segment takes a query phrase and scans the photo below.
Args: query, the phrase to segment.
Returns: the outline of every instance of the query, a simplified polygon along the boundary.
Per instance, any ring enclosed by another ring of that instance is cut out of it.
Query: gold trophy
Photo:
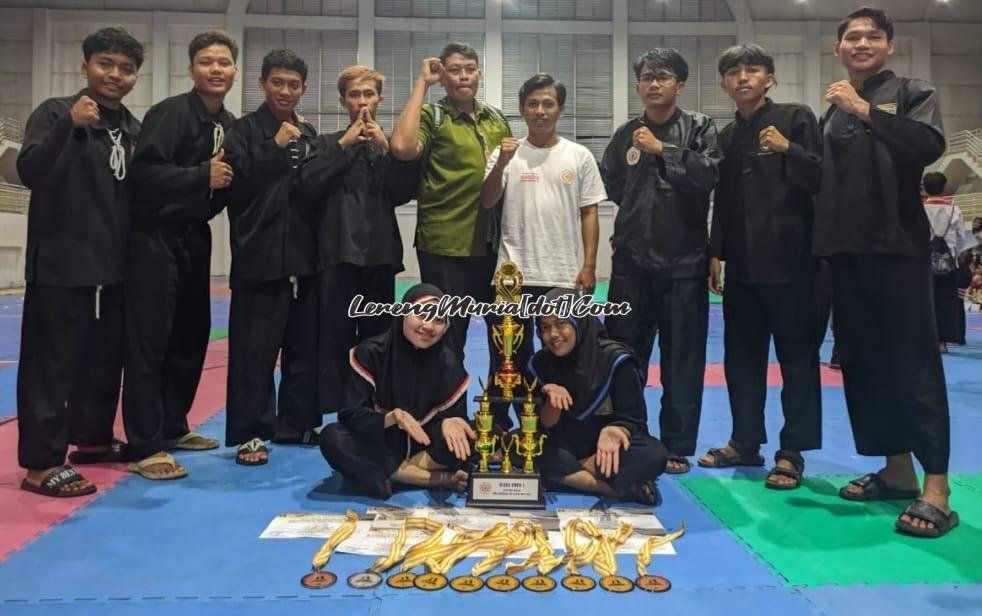
[[[469,484],[467,506],[529,508],[544,508],[540,477],[534,470],[534,458],[541,455],[544,436],[538,432],[538,416],[535,409],[536,401],[533,395],[535,383],[529,386],[515,362],[515,352],[525,337],[524,326],[509,314],[504,314],[501,323],[493,326],[492,335],[494,351],[500,353],[503,362],[491,379],[489,385],[500,391],[500,395],[492,396],[482,382],[483,393],[477,400],[480,408],[475,415],[475,430],[478,436],[475,446],[479,458],[478,467],[471,475]],[[521,427],[520,433],[512,436],[493,434],[493,414],[490,409],[491,402],[509,404],[515,400],[515,391],[523,386],[526,390],[526,397],[520,417]],[[494,275],[495,303],[521,303],[523,277],[515,262],[504,261]],[[490,470],[490,457],[499,442],[503,453],[500,469]],[[525,458],[521,473],[514,472],[510,455],[512,451]]]

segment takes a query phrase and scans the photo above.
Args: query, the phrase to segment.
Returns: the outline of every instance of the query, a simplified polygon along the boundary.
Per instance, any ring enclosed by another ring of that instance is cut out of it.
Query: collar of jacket
[[[859,92],[861,94],[875,88],[885,82],[896,76],[893,71],[887,69],[882,71],[876,75],[866,80]]]
[[[773,102],[769,97],[765,97],[765,104],[755,111],[750,118],[745,120],[740,114],[738,110],[735,113],[735,118],[738,125],[745,126],[754,124],[759,118],[773,107]]]
[[[467,115],[457,107],[455,103],[445,96],[436,103],[443,107],[445,111],[451,118],[455,120],[462,116]],[[475,98],[474,105],[474,114],[476,118],[481,118],[489,116],[490,112],[485,104]]]
[[[191,107],[196,113],[199,119],[203,123],[212,123],[216,121],[220,121],[222,116],[225,111],[224,104],[214,116],[209,113],[201,97],[194,88],[186,96],[188,97]]]
[[[279,130],[281,123],[269,108],[264,102],[255,110],[255,115],[265,138],[273,138]],[[303,136],[311,139],[316,138],[316,133],[310,124],[301,121],[294,111],[292,117],[293,123],[300,129]]]
[[[646,111],[642,111],[640,115],[636,119],[641,125],[651,127],[658,127],[660,128],[667,127],[675,123],[681,116],[683,112],[681,107],[676,106],[676,109],[673,115],[663,124],[656,124],[647,118]]]

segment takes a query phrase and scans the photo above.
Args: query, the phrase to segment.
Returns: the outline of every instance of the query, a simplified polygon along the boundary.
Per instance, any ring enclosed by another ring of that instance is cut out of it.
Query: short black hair
[[[847,15],[839,24],[837,30],[837,40],[841,42],[846,31],[851,21],[857,19],[866,18],[870,19],[877,28],[885,31],[888,41],[892,41],[894,37],[894,27],[892,22],[888,17],[885,11],[881,9],[867,6],[863,6]]]
[[[121,27],[106,27],[95,32],[86,37],[82,44],[83,58],[88,62],[94,53],[120,53],[131,58],[139,70],[144,60],[144,49],[141,43]]]
[[[266,80],[270,72],[275,68],[279,68],[294,71],[300,74],[303,83],[306,83],[308,72],[308,65],[300,56],[290,49],[274,49],[267,53],[263,60],[261,70],[261,79]]]
[[[663,68],[667,68],[673,72],[679,82],[686,82],[689,74],[689,68],[687,63],[676,48],[655,48],[639,57],[633,64],[633,69],[637,79],[640,80],[641,71],[646,67],[654,69]]]
[[[940,195],[944,192],[947,182],[947,178],[943,173],[937,172],[932,172],[924,175],[922,181],[922,185],[925,191],[930,195],[935,196]]]
[[[730,47],[721,54],[718,60],[718,71],[721,76],[725,76],[726,72],[735,67],[741,64],[748,66],[763,66],[772,75],[775,71],[774,60],[767,52],[764,48],[756,44],[751,43],[749,44],[741,44]]]
[[[459,54],[469,59],[473,60],[479,64],[479,57],[477,52],[470,44],[463,42],[448,42],[443,48],[439,56],[440,61],[445,64],[448,57],[454,54]]]
[[[233,62],[237,61],[238,53],[239,49],[235,41],[226,33],[219,31],[201,32],[193,38],[189,46],[188,52],[190,61],[193,65],[196,53],[205,48],[216,44],[226,46],[230,51],[232,56]]]
[[[566,88],[564,84],[554,79],[550,74],[540,73],[533,76],[523,83],[519,91],[519,97],[520,107],[523,107],[529,95],[533,92],[537,90],[550,87],[554,88],[556,92],[557,102],[560,106],[564,106],[566,98]]]

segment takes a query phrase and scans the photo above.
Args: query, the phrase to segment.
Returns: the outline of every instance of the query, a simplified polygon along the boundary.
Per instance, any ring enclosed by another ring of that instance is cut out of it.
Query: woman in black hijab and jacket
[[[428,322],[414,314],[394,318],[388,332],[368,339],[351,349],[349,382],[338,422],[325,427],[320,437],[320,448],[328,463],[345,477],[383,498],[391,496],[393,482],[426,487],[464,491],[469,476],[460,468],[471,452],[469,440],[476,437],[467,420],[466,396],[469,379],[461,361],[451,350],[446,341],[447,319],[435,318]],[[407,291],[402,301],[410,304],[437,303],[444,293],[433,285],[419,284]]]
[[[549,480],[580,491],[624,498],[651,505],[658,504],[658,494],[653,482],[665,469],[668,455],[663,443],[648,434],[642,363],[629,347],[609,339],[600,321],[594,316],[560,318],[556,316],[539,316],[536,327],[543,346],[529,362],[529,371],[537,378],[544,396],[540,421],[548,436],[539,463],[540,472]],[[554,300],[573,292],[555,289],[545,297]]]

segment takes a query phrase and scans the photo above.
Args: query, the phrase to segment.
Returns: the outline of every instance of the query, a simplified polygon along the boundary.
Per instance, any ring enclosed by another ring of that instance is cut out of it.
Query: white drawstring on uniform
[[[109,163],[111,169],[116,180],[123,181],[126,176],[126,172],[125,149],[122,144],[122,137],[121,129],[115,129],[109,128],[107,132],[112,143],[110,154]]]
[[[296,300],[298,299],[298,280],[296,276],[291,276],[289,279],[292,285],[293,289],[293,299]]]
[[[97,285],[95,292],[95,319],[98,320],[100,319],[100,312],[101,304],[100,306],[101,298],[101,291],[104,285]]]
[[[223,125],[218,122],[213,122],[213,143],[212,158],[216,155],[222,147],[225,135]],[[214,189],[212,188],[209,194],[209,198],[212,198],[214,194]]]

